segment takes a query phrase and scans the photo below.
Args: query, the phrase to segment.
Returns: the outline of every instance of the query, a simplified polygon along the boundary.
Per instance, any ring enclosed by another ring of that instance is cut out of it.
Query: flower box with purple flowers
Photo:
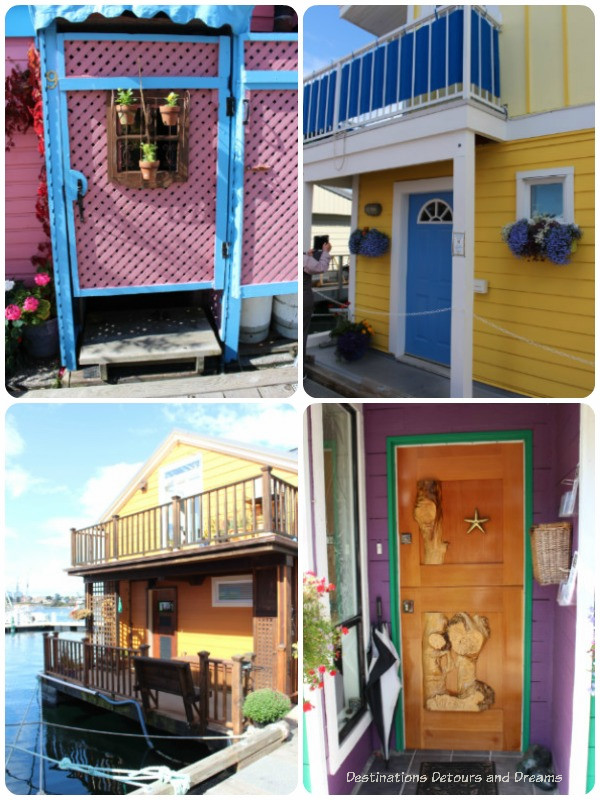
[[[386,253],[389,248],[389,239],[387,235],[379,231],[375,228],[364,228],[362,229],[356,229],[351,235],[349,241],[349,249],[351,254],[357,254],[369,257],[378,257]]]
[[[572,223],[562,223],[550,215],[537,215],[530,219],[521,219],[502,228],[502,240],[507,243],[513,255],[530,260],[543,261],[547,260],[559,265],[569,264],[571,254],[576,250],[578,240],[583,236],[580,228]]]

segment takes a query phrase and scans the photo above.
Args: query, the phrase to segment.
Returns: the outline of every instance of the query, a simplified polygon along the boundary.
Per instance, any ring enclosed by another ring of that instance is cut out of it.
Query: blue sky
[[[339,5],[330,6],[315,6],[308,8],[304,15],[303,44],[304,74],[306,75],[354,51],[376,39],[374,36],[339,18]]]
[[[23,592],[28,584],[31,594],[68,593],[82,591],[83,579],[66,577],[64,570],[70,563],[70,527],[84,527],[97,521],[124,486],[174,429],[285,451],[298,447],[299,415],[289,404],[262,403],[226,404],[191,403],[145,404],[21,403],[8,409],[5,422],[5,587],[14,591],[17,579]]]

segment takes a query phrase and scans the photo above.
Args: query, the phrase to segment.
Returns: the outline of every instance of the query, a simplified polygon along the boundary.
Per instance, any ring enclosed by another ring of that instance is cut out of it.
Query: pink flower
[[[12,304],[7,306],[5,310],[5,318],[10,321],[15,321],[21,318],[21,309],[16,304]]]
[[[349,629],[345,626],[342,626],[341,629],[342,634],[345,635],[349,633]]]
[[[331,669],[329,673],[331,676],[335,676],[337,673],[338,672],[334,669]]]
[[[51,282],[51,276],[47,273],[37,273],[34,278],[34,282],[39,286],[45,286]]]
[[[39,305],[39,300],[36,298],[31,296],[26,298],[23,304],[23,310],[27,312],[35,312]]]
[[[313,707],[314,708],[313,704],[309,701],[304,701],[303,706],[303,711],[306,712],[310,711]]]
[[[320,665],[318,668],[318,672],[322,674],[326,672],[326,668],[324,665]]]

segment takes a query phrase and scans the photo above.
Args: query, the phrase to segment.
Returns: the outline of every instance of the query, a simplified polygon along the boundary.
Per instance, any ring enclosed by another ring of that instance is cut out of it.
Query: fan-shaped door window
[[[452,223],[453,219],[452,207],[444,199],[435,198],[426,202],[422,207],[418,214],[417,219],[418,224],[447,223]]]

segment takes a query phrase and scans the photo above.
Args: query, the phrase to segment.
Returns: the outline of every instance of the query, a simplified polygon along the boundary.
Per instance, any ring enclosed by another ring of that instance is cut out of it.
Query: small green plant
[[[254,722],[261,724],[274,722],[284,717],[289,711],[291,707],[291,702],[287,696],[277,691],[270,689],[261,689],[248,694],[243,705],[243,715]]]
[[[133,91],[130,89],[122,90],[124,89],[118,89],[116,99],[117,104],[126,106],[133,105],[134,103]]]
[[[166,104],[173,107],[177,106],[178,102],[179,96],[178,94],[174,92],[170,92],[165,99],[166,100]]]
[[[141,160],[151,162],[157,161],[157,145],[154,143],[140,143],[141,156]]]

